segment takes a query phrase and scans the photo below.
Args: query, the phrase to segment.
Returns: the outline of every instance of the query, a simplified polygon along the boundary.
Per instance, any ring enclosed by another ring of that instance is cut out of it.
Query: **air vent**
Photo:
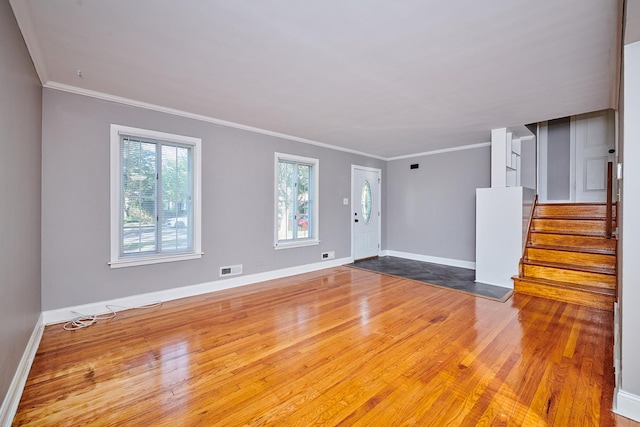
[[[323,252],[321,255],[321,259],[323,260],[334,259],[335,257],[335,251],[330,251],[326,252]]]
[[[243,269],[243,265],[241,264],[239,265],[221,267],[220,270],[220,277],[227,276],[239,275],[242,274]]]

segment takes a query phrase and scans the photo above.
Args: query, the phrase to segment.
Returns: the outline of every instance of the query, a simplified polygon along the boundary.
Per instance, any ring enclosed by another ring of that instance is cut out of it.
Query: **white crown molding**
[[[47,325],[65,322],[77,317],[78,313],[88,315],[96,315],[109,313],[108,305],[117,307],[116,311],[162,302],[204,294],[217,291],[239,287],[265,281],[272,280],[344,265],[354,262],[352,258],[337,259],[287,268],[249,275],[214,281],[149,293],[136,295],[104,301],[45,311],[43,313],[43,323]]]
[[[443,149],[419,153],[408,155],[399,156],[387,158],[384,160],[391,161],[419,157],[439,154],[458,151],[478,148],[491,146],[491,142],[485,142],[476,144],[461,146]]]
[[[329,149],[386,161],[386,158],[372,154],[298,137],[228,121],[153,104],[113,95],[81,88],[51,81],[47,81],[42,87],[94,98],[136,107],[160,112],[215,124],[270,136],[321,147]]]
[[[392,157],[385,157],[333,145],[285,134],[206,116],[162,106],[104,93],[51,81],[43,82],[43,87],[84,96],[164,113],[234,128],[279,138],[329,149],[367,157],[385,161],[390,161],[445,153],[478,148],[491,146],[490,142],[481,143],[436,150],[407,155]]]
[[[27,1],[21,0],[10,0],[10,4],[21,32],[36,71],[40,80],[43,85],[49,80],[48,75],[42,55],[39,43],[35,33],[31,12]]]
[[[41,313],[21,358],[11,383],[0,408],[0,426],[11,426],[20,402],[21,397],[34,359],[41,340],[44,329],[43,322],[43,316]]]

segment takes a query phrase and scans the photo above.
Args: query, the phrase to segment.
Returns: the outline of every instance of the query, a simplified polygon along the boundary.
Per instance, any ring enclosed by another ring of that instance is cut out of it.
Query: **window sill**
[[[305,240],[289,242],[281,242],[274,244],[274,250],[278,250],[294,248],[301,247],[317,245],[321,242],[319,241],[321,240],[314,239],[310,240]]]
[[[115,260],[108,263],[112,269],[153,264],[187,260],[198,259],[202,257],[203,253],[188,253],[190,254],[168,255],[148,257],[143,257],[124,259]]]

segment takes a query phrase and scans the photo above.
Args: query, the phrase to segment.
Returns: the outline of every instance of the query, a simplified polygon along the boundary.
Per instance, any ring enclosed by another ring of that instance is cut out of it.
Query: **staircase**
[[[612,311],[616,296],[616,250],[617,240],[613,238],[606,238],[606,204],[537,204],[534,210],[526,245],[520,265],[519,275],[513,277],[516,292]],[[616,207],[614,203],[612,211],[613,229],[616,227]]]

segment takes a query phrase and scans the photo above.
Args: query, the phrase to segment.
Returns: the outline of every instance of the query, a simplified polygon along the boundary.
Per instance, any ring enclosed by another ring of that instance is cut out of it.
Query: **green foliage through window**
[[[134,137],[121,136],[121,174],[120,205],[122,214],[121,235],[121,255],[154,253],[181,252],[192,250],[192,195],[191,148],[174,144]]]
[[[288,241],[313,238],[313,209],[314,197],[312,193],[313,179],[313,165],[293,161],[285,159],[279,159],[277,169],[277,241]]]

